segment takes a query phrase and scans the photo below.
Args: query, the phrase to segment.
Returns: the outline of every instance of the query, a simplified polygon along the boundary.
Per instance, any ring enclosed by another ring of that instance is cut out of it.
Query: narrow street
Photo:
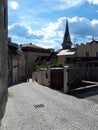
[[[9,88],[9,96],[5,115],[2,121],[2,126],[0,130],[98,130],[98,103],[96,103],[90,100],[86,99],[79,99],[75,97],[64,94],[61,93],[55,90],[53,90],[47,87],[40,85],[38,83],[30,81],[28,82],[15,85]]]

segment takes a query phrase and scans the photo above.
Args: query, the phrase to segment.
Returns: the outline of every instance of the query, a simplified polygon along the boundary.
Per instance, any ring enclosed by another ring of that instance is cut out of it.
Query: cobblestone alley
[[[35,82],[30,81],[29,82],[20,84],[19,85],[15,85],[9,88],[9,96],[5,115],[2,121],[2,126],[0,130],[98,130],[98,103],[92,101],[87,99],[79,99],[75,97],[64,94],[61,93],[44,86],[40,85]]]

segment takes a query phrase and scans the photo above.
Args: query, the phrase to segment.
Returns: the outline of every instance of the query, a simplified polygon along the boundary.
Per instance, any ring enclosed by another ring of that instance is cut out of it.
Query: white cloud
[[[81,18],[76,16],[77,17],[69,18],[68,17],[69,25],[69,29],[71,36],[72,40],[77,39],[77,41],[80,41],[80,39],[83,40],[82,43],[83,42],[85,41],[84,40],[88,40],[94,36],[94,37],[98,37],[98,30],[97,32],[98,24],[98,20],[96,19],[95,19],[91,21],[89,19],[82,17]],[[44,39],[45,37],[44,41],[46,38],[49,42],[49,39],[51,42],[51,39],[54,39],[55,44],[59,44],[60,45],[62,43],[65,29],[66,25],[66,17],[61,17],[63,18],[60,18],[56,21],[58,22],[53,23],[49,23],[47,27],[42,29],[43,35],[45,36]]]
[[[39,30],[37,30],[33,31],[27,24],[28,23],[16,23],[9,26],[8,27],[9,31],[9,35],[12,37],[18,37],[27,39],[28,41],[31,40],[34,44],[38,44],[44,46],[52,48],[50,47],[57,49],[61,48],[61,45],[63,41],[64,33],[66,25],[66,17],[62,17],[56,20],[58,21],[55,22],[51,22],[45,27]],[[77,42],[79,43],[80,41],[82,42],[86,41],[91,40],[92,37],[98,37],[98,30],[97,32],[98,26],[98,21],[97,19],[93,19],[91,22],[89,19],[82,17],[81,18],[76,16],[77,17],[68,18],[69,24],[69,29],[71,36],[72,42],[76,41]]]
[[[54,1],[47,0],[43,0],[43,1],[47,7],[51,10],[63,10],[71,8],[77,6],[79,6],[85,2],[85,0],[74,0],[76,1],[72,0],[52,0]]]
[[[14,1],[13,0],[10,4],[11,8],[15,10],[18,9],[19,5],[18,2]]]
[[[98,4],[98,0],[87,0],[88,2],[92,4],[96,4],[97,5]]]
[[[58,44],[52,41],[44,41],[43,44],[43,46],[41,42],[40,42],[35,45],[45,48],[53,48],[58,49],[60,46],[60,44]]]
[[[90,22],[94,25],[94,26],[98,24],[98,20],[95,19]]]
[[[12,37],[18,37],[28,39],[42,39],[44,36],[38,31],[32,31],[32,29],[30,27],[23,23],[15,23],[13,24],[9,26],[8,25],[9,35]]]
[[[43,0],[43,3],[46,3],[43,5],[45,5],[43,9],[43,11],[47,11],[58,10],[64,10],[75,7],[79,6],[85,3],[86,2],[91,3],[89,4],[94,4],[98,5],[98,0],[52,0],[54,1],[48,0]],[[46,9],[49,8],[49,10]]]
[[[58,28],[58,24],[60,23],[54,23],[56,24],[52,23],[49,23],[47,27],[42,29],[42,31],[45,35],[46,39],[48,37],[52,37],[56,36],[56,31],[54,31]]]
[[[53,22],[48,23],[47,27],[43,28],[42,29],[43,35],[44,33],[46,40],[49,36],[49,38],[58,37],[58,36],[61,37],[62,36],[62,32],[65,30],[66,18],[67,17],[63,17],[59,18],[56,22],[52,23]]]

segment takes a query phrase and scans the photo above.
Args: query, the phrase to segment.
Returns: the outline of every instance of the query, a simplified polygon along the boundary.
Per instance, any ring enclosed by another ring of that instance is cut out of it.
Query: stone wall
[[[63,77],[60,78],[60,73],[56,73],[56,75],[54,71],[52,74],[52,76],[50,70],[52,69],[39,71],[38,72],[34,72],[32,75],[32,79],[34,82],[34,80],[38,82],[40,84],[47,86],[51,86],[51,88],[55,88],[61,90],[62,90],[63,93],[67,93],[71,90],[83,87],[89,85],[91,85],[91,83],[86,83],[82,81],[84,80],[89,81],[98,82],[98,67],[89,67],[91,68],[86,67],[82,68],[83,67],[73,67],[65,66],[64,69],[64,73]],[[56,69],[60,70],[59,68]],[[59,79],[59,83],[58,81]],[[61,70],[62,72],[62,69]]]
[[[40,84],[46,86],[50,86],[50,69],[48,68],[49,69],[40,70],[42,71],[33,72],[32,75],[32,81],[34,81],[34,80],[38,82]]]
[[[47,68],[49,69],[45,69],[38,71],[32,73],[32,81],[37,81],[39,84],[47,86],[53,88],[55,88],[55,86],[51,86],[52,81],[50,81],[54,79],[51,77],[51,68]],[[68,71],[67,73],[68,67],[64,67],[64,76],[63,81],[64,83],[62,87],[64,89],[62,91],[65,93],[69,92],[68,91],[68,84],[67,86],[68,80]]]
[[[5,110],[7,99],[8,91],[7,87],[8,89],[7,83],[8,85],[7,81],[8,73],[8,68],[7,70],[8,64],[7,65],[8,60],[7,62],[8,58],[7,39],[7,34],[8,36],[7,29],[7,0],[0,0],[0,122],[1,124],[1,119],[3,118]]]

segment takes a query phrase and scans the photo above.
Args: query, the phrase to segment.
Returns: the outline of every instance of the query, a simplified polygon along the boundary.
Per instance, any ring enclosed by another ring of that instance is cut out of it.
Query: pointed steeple
[[[69,30],[68,23],[68,19],[66,19],[66,28],[63,41],[62,46],[63,49],[71,49],[72,42],[71,42]]]

